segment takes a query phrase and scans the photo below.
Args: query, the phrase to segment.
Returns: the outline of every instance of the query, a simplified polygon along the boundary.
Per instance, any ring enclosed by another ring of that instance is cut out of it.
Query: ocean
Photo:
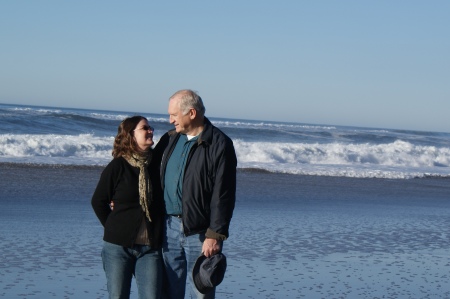
[[[407,178],[431,176],[450,177],[450,133],[413,131],[378,128],[345,127],[341,126],[216,118],[210,117],[211,121],[233,139],[238,159],[238,168],[290,174],[369,178]],[[11,105],[0,104],[0,162],[75,165],[105,165],[110,161],[113,139],[121,120],[137,113],[29,106]],[[142,113],[155,129],[155,142],[173,126],[169,124],[167,115]]]
[[[236,206],[230,229],[230,238],[223,243],[228,264],[225,280],[217,287],[217,298],[396,298],[450,298],[450,150],[450,134],[443,132],[424,132],[399,130],[214,118],[210,117],[211,121],[233,139],[238,159],[237,192]],[[121,119],[137,113],[0,104],[0,298],[107,298],[106,283],[101,263],[102,228],[90,205],[90,199],[103,168],[111,159],[112,142]],[[166,115],[143,113],[155,129],[155,140],[172,127]],[[131,298],[137,297],[134,284]]]

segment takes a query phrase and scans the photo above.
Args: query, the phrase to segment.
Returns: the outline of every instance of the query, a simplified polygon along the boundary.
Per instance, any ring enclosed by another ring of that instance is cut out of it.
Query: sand
[[[239,171],[238,176],[237,204],[232,222],[230,239],[226,241],[224,251],[228,259],[228,269],[224,280],[217,290],[217,298],[450,298],[449,270],[450,180],[440,179],[387,180],[300,176]],[[102,167],[70,167],[6,164],[0,164],[0,228],[0,298],[103,298],[107,296],[100,256],[102,229],[90,206],[90,199],[101,171]],[[138,298],[134,290],[131,298]]]

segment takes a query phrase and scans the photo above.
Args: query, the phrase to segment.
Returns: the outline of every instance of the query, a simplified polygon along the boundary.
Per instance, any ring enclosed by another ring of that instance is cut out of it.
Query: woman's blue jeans
[[[104,242],[102,253],[102,257],[103,265],[107,280],[107,287],[110,299],[129,298],[131,288],[132,276],[135,276],[138,292],[139,299],[156,299],[161,297],[163,271],[162,266],[162,259],[160,250],[153,250],[150,246],[140,245],[136,245],[131,248],[127,248],[122,246],[106,242]]]

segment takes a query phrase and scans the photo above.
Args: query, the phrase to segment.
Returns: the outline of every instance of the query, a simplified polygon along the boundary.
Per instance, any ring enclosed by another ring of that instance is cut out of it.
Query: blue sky
[[[177,89],[190,88],[198,91],[204,100],[208,115],[218,117],[387,128],[450,132],[450,1],[165,1],[0,1],[0,103],[8,103],[155,113],[166,113],[168,99]]]

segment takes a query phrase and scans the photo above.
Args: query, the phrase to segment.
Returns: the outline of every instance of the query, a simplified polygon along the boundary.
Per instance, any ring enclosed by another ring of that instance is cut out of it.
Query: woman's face
[[[134,132],[134,138],[139,149],[143,151],[145,151],[149,149],[154,143],[153,139],[153,135],[154,129],[150,126],[146,120],[142,119],[137,125],[135,129],[133,130]]]

